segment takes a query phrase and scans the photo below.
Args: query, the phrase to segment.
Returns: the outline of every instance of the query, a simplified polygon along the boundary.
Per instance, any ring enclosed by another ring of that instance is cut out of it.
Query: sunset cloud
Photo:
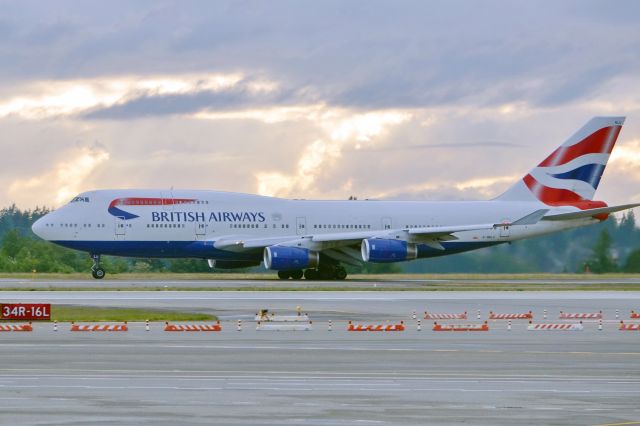
[[[509,187],[594,115],[624,115],[628,118],[597,195],[611,204],[640,199],[640,98],[634,88],[640,86],[640,58],[638,51],[640,8],[637,2],[597,3],[568,0],[550,7],[530,1],[465,3],[463,15],[457,2],[407,2],[401,7],[385,2],[254,2],[241,6],[233,2],[121,2],[117,6],[63,0],[55,3],[13,2],[0,22],[0,49],[3,59],[0,84],[0,206],[16,202],[22,207],[58,206],[76,193],[87,189],[135,187],[212,189],[304,198],[471,199],[491,198]]]

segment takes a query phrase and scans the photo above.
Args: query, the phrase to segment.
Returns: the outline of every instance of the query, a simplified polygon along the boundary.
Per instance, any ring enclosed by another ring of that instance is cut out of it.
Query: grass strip
[[[70,292],[83,291],[115,291],[119,292],[136,291],[147,291],[151,292],[164,291],[173,291],[196,292],[201,291],[224,292],[275,292],[282,291],[297,292],[348,291],[358,292],[395,291],[420,291],[425,292],[448,291],[640,291],[640,283],[556,283],[485,283],[459,283],[414,285],[408,286],[401,283],[394,285],[390,283],[378,282],[375,287],[371,284],[363,285],[349,285],[345,284],[310,286],[293,286],[289,284],[278,286],[244,286],[232,287],[205,286],[199,287],[159,286],[152,286],[108,287],[104,286],[84,287],[43,286],[35,287],[25,284],[19,287],[0,288],[0,291],[10,292],[15,291],[66,291]]]
[[[166,310],[155,310],[135,308],[111,308],[80,306],[58,305],[52,305],[51,310],[51,321],[56,320],[59,322],[103,322],[107,321],[120,322],[136,322],[148,320],[151,321],[208,321],[217,320],[217,317],[213,315],[200,313],[181,312]]]

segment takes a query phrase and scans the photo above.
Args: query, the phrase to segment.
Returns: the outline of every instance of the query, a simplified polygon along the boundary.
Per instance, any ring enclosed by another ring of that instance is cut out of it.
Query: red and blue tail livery
[[[499,198],[503,200],[525,200],[533,197],[548,206],[573,206],[581,208],[604,207],[606,203],[592,201],[599,184],[608,161],[624,122],[624,117],[596,117],[591,120],[552,153],[518,183]]]

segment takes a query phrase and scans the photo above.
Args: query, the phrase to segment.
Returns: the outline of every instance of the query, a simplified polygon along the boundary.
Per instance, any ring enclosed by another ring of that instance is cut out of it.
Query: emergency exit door
[[[296,220],[296,231],[297,235],[304,235],[307,233],[306,226],[306,218],[304,217],[297,217]]]

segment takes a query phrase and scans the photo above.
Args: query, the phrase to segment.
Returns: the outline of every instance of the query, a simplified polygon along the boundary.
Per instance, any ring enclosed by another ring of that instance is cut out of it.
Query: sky
[[[379,199],[454,200],[485,199],[500,195],[594,115],[624,115],[628,117],[596,196],[612,204],[640,200],[640,1],[372,1],[60,1],[0,1],[0,206],[59,207],[81,191],[108,188],[209,189],[308,199],[375,198]]]

